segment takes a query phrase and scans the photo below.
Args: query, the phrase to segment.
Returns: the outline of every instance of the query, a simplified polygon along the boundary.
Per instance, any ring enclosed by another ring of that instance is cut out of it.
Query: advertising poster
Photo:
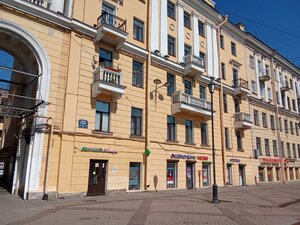
[[[168,186],[174,186],[175,184],[175,179],[174,174],[175,176],[175,172],[174,168],[167,168],[167,182]]]

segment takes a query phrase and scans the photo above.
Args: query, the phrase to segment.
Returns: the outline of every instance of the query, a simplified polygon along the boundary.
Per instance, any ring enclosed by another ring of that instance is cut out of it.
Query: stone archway
[[[0,35],[4,34],[14,38],[18,37],[20,45],[23,45],[25,50],[30,52],[28,59],[21,49],[16,48],[16,46],[5,43],[0,43],[0,48],[15,56],[18,60],[22,61],[28,72],[36,72],[41,75],[38,79],[36,88],[32,90],[35,92],[34,98],[43,100],[48,103],[51,77],[51,69],[49,60],[46,52],[39,41],[29,32],[19,25],[8,20],[0,19]],[[44,133],[36,133],[31,136],[30,141],[27,147],[26,161],[23,168],[23,172],[24,176],[20,178],[19,173],[21,169],[18,161],[16,158],[11,193],[18,193],[18,184],[21,178],[24,185],[21,197],[28,198],[28,193],[33,192],[37,192],[39,188],[39,182],[41,167],[42,155],[44,140]],[[39,107],[36,113],[39,117],[45,117],[47,114],[47,107]],[[19,142],[18,148],[18,152],[22,152],[22,146]],[[34,119],[34,123],[38,123],[40,119]]]

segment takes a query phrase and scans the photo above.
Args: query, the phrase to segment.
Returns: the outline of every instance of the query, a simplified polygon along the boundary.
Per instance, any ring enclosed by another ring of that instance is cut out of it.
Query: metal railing
[[[211,102],[209,102],[205,100],[192,96],[181,91],[176,91],[172,96],[172,103],[184,103],[184,104],[192,106],[199,109],[203,109],[209,111],[211,111]]]
[[[183,61],[186,65],[191,63],[196,64],[196,65],[201,67],[204,68],[206,67],[205,63],[205,59],[204,59],[192,54],[189,54],[183,57]]]
[[[105,24],[109,26],[124,32],[126,32],[126,20],[123,19],[105,11],[103,11],[101,16],[96,20],[98,20],[98,24],[97,28],[99,28],[103,25]]]
[[[51,1],[52,0],[24,0],[30,2],[34,4],[48,9],[50,7]]]
[[[235,88],[242,87],[248,89],[248,81],[245,80],[241,78],[233,80],[233,87]]]
[[[236,123],[238,121],[242,121],[250,123],[252,123],[252,118],[250,114],[242,112],[237,112],[239,113],[235,113],[234,115]]]
[[[118,85],[123,85],[123,75],[119,72],[107,68],[99,67],[94,71],[94,82],[101,81],[103,81],[111,83]]]

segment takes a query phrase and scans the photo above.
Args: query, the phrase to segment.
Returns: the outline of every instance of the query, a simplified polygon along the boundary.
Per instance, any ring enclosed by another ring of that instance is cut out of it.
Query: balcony
[[[250,114],[242,112],[238,112],[240,113],[235,113],[234,116],[235,120],[234,125],[235,129],[250,129],[252,126],[252,119]]]
[[[205,71],[206,66],[205,61],[204,59],[192,54],[190,54],[183,57],[184,69],[184,75],[190,74],[188,73],[195,74],[204,73]]]
[[[186,112],[192,114],[200,115],[206,117],[210,117],[211,115],[211,103],[205,100],[198,98],[195,97],[180,91],[178,91],[173,94],[172,99],[172,114],[176,114],[182,112]]]
[[[64,14],[65,2],[64,0],[24,0],[26,1],[43,8],[45,8],[54,12],[58,12]]]
[[[119,49],[127,38],[128,37],[128,33],[126,31],[126,20],[125,20],[107,12],[103,12],[101,16],[98,19],[97,30],[97,34],[95,39],[96,43],[102,40],[111,44],[117,48],[115,49]]]
[[[118,69],[99,67],[93,72],[94,81],[92,85],[92,97],[95,98],[99,95],[102,94],[109,95],[111,96],[113,101],[116,101],[122,97],[122,96],[125,92],[125,86],[123,86],[123,76]]]
[[[27,0],[27,1],[39,6],[49,9],[50,3],[51,5],[51,0]]]
[[[289,91],[290,89],[288,81],[283,81],[279,82],[281,83],[281,91]]]
[[[271,77],[270,76],[269,70],[267,69],[262,69],[260,70],[259,79],[261,81],[265,81],[263,82],[268,81],[269,81]]]
[[[233,80],[233,85],[232,85],[234,89],[234,95],[245,96],[251,93],[250,92],[250,91],[248,87],[248,81],[247,81],[243,79],[240,78],[238,79]]]

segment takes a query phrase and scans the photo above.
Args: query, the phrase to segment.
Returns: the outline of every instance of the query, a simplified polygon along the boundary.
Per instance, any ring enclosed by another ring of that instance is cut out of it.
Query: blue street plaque
[[[88,121],[83,119],[80,119],[78,123],[78,127],[81,128],[88,128]]]

